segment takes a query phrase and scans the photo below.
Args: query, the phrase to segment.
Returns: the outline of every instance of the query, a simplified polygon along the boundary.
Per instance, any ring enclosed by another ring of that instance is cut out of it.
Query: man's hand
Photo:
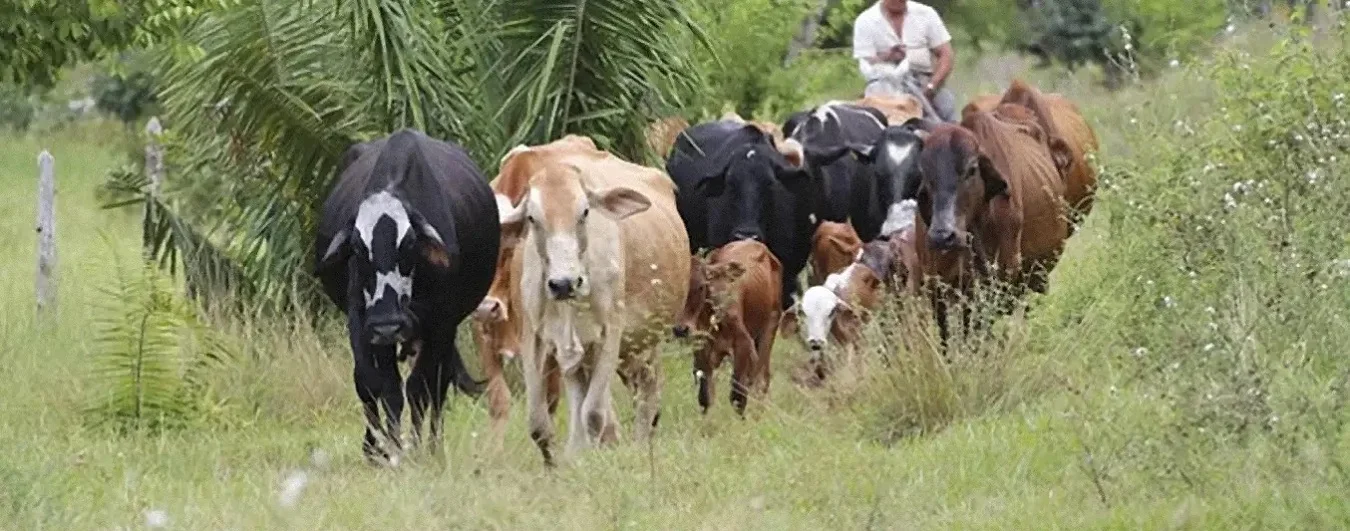
[[[874,57],[877,62],[898,63],[904,59],[906,55],[904,48],[900,45],[896,45]]]

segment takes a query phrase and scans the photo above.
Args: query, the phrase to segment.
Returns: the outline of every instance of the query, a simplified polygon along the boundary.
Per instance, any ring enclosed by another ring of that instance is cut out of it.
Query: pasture
[[[1350,284],[1345,219],[1350,210],[1350,106],[1344,86],[1350,67],[1339,42],[1321,42],[1315,52],[1255,30],[1209,62],[1178,67],[1157,80],[1108,94],[1075,76],[1029,71],[1021,61],[961,58],[953,79],[962,102],[1017,75],[1076,101],[1102,138],[1102,187],[1095,212],[1071,240],[1046,294],[1028,312],[1001,321],[993,337],[960,347],[950,368],[937,365],[933,333],[900,309],[869,326],[890,366],[874,361],[833,387],[811,391],[792,384],[791,372],[804,357],[794,339],[778,341],[770,401],[751,403],[743,421],[726,402],[728,367],[719,372],[718,396],[706,419],[697,411],[689,348],[674,344],[665,351],[662,420],[651,445],[631,444],[628,391],[615,385],[624,441],[549,471],[526,433],[522,393],[516,392],[504,449],[496,453],[479,443],[489,423],[485,406],[455,395],[447,412],[444,459],[416,456],[396,469],[371,468],[357,450],[361,432],[344,329],[336,320],[250,320],[213,323],[231,357],[199,372],[209,393],[191,426],[148,433],[115,433],[90,423],[88,409],[100,400],[98,324],[119,301],[102,291],[139,277],[139,212],[100,209],[94,191],[123,154],[117,125],[85,123],[45,135],[0,140],[1,234],[13,244],[1,258],[0,365],[6,378],[0,392],[0,529],[38,529],[943,529],[1337,528],[1350,525],[1350,463],[1349,400]],[[60,312],[42,321],[32,315],[36,154],[46,147],[57,158]],[[462,333],[467,361],[478,376],[475,351]]]

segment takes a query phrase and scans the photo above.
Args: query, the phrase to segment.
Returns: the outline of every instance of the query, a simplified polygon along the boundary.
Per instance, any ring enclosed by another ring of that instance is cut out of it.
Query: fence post
[[[38,250],[36,284],[37,308],[40,314],[55,310],[56,303],[56,259],[57,261],[55,234],[55,160],[48,150],[43,150],[38,157],[39,172],[37,222],[36,228],[38,239],[37,252]]]
[[[147,141],[145,149],[145,169],[149,183],[148,197],[144,204],[143,219],[143,251],[146,261],[154,261],[154,238],[150,231],[150,221],[158,218],[153,211],[157,206],[164,171],[163,164],[163,149],[160,143],[160,138],[163,132],[161,124],[157,117],[152,117],[146,125]]]

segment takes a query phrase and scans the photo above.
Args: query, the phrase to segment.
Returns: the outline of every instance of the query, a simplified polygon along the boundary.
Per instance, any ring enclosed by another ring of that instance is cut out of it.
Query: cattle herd
[[[338,179],[325,203],[316,236],[315,272],[329,297],[347,316],[355,385],[367,419],[362,451],[372,460],[395,464],[405,445],[419,445],[423,420],[430,414],[431,450],[439,449],[442,412],[450,387],[487,398],[493,445],[502,443],[512,397],[503,375],[503,362],[519,357],[524,380],[526,425],[546,464],[553,465],[553,415],[565,391],[569,416],[565,455],[620,439],[611,387],[614,374],[633,392],[633,438],[647,440],[659,423],[661,400],[660,346],[671,336],[699,340],[691,365],[698,384],[697,401],[705,413],[714,399],[714,373],[728,356],[733,364],[730,401],[742,415],[750,395],[767,396],[771,354],[778,334],[802,339],[817,378],[827,377],[826,349],[853,349],[862,327],[886,296],[927,298],[945,344],[948,307],[970,311],[964,296],[981,280],[1000,280],[1020,292],[1042,292],[1076,223],[1091,210],[1095,173],[1086,158],[1098,148],[1095,134],[1072,102],[1016,81],[1003,94],[978,96],[964,108],[960,124],[921,119],[919,102],[909,97],[834,101],[792,115],[781,125],[747,121],[734,114],[692,126],[677,118],[658,121],[648,130],[648,145],[667,159],[663,170],[624,160],[576,134],[537,146],[517,146],[502,157],[498,176],[489,183],[461,146],[406,129],[350,148],[341,161]],[[456,345],[457,326],[471,316],[487,387],[469,375]],[[410,402],[413,430],[404,442],[400,425],[405,398]],[[413,366],[405,384],[397,367],[406,360]]]

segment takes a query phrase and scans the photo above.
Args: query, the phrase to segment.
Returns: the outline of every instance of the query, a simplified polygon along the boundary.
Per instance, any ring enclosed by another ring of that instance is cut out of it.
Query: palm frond
[[[95,323],[93,370],[96,391],[85,413],[91,424],[126,431],[160,430],[186,427],[199,420],[196,416],[205,387],[204,373],[231,358],[228,347],[203,324],[193,310],[175,295],[171,285],[151,268],[144,267],[129,275],[116,265],[119,279],[115,284],[102,288],[103,296]]]

